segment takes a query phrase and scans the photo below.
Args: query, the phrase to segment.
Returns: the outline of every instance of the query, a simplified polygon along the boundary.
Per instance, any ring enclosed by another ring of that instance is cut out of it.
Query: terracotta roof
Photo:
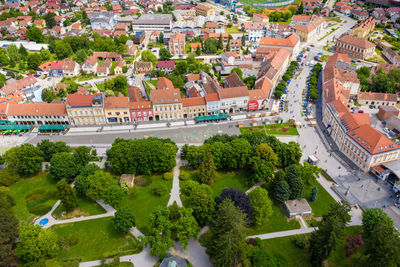
[[[247,86],[239,86],[241,87],[223,88],[219,89],[218,92],[220,99],[224,99],[242,97],[249,96],[249,94]]]
[[[161,77],[157,82],[157,89],[174,89],[174,85],[173,85],[172,81],[164,77]]]
[[[364,49],[375,47],[375,45],[367,40],[362,38],[347,34],[348,35],[343,35],[339,37],[338,41],[342,42],[342,43],[350,45]]]
[[[93,52],[93,56],[97,58],[101,57],[104,58],[122,58],[121,54],[114,52]]]
[[[40,102],[42,103],[24,103],[20,104],[10,103],[8,108],[7,115],[16,116],[26,115],[37,116],[51,115],[56,116],[67,116],[66,108],[66,104],[48,103]]]
[[[125,108],[129,108],[129,98],[124,96],[112,96],[110,97],[106,97],[104,100],[104,109],[116,109]]]
[[[371,100],[386,101],[395,102],[397,101],[397,97],[396,94],[379,93],[369,92],[360,92],[358,96],[358,99],[363,100]]]
[[[285,38],[279,38],[265,37],[261,37],[259,44],[260,46],[264,45],[265,46],[276,46],[289,47],[293,47],[299,42],[299,38],[294,34],[291,34],[291,35]]]
[[[0,89],[5,95],[8,95],[13,93],[17,91],[28,87],[31,86],[37,82],[37,81],[34,77],[28,76],[16,81],[11,83],[4,86]]]
[[[188,81],[197,81],[201,79],[201,78],[200,74],[190,74],[186,75],[187,82]]]
[[[301,15],[293,15],[291,21],[311,21],[311,16]]]
[[[129,104],[129,108],[132,110],[149,109],[152,109],[152,102],[150,101],[139,101],[137,102],[130,102]]]
[[[140,88],[135,86],[129,86],[128,89],[128,95],[131,102],[139,102],[143,99],[142,96]]]
[[[6,114],[8,103],[0,103],[0,114],[5,115],[6,115]]]
[[[209,93],[205,95],[205,98],[206,102],[210,102],[219,101],[219,97],[217,93]]]
[[[210,10],[211,8],[211,7],[200,4],[196,6],[196,9],[200,9],[206,11]]]
[[[192,97],[190,98],[186,98],[182,99],[182,103],[183,107],[193,106],[197,106],[204,105],[206,104],[205,99],[204,97]]]
[[[238,75],[234,70],[233,72],[226,77],[223,82],[228,84],[229,86],[227,87],[236,87],[245,86],[245,85]]]
[[[313,24],[303,25],[298,24],[292,27],[297,30],[302,32],[309,33],[315,30],[316,28]]]
[[[97,62],[97,58],[94,56],[90,56],[86,58],[84,63],[87,64],[92,65],[90,66],[95,66],[95,65]]]
[[[92,106],[92,102],[94,97],[95,96],[90,94],[88,95],[84,95],[76,93],[74,94],[68,94],[66,102],[66,104],[72,107],[85,107]]]
[[[351,138],[370,153],[373,154],[377,154],[390,151],[395,150],[400,148],[400,146],[375,129],[369,125],[364,125],[352,130],[347,133],[350,138]]]
[[[156,67],[159,68],[174,68],[175,66],[175,61],[169,60],[171,61],[158,61]]]
[[[158,104],[164,104],[181,103],[182,101],[180,91],[179,89],[171,89],[167,90],[151,90],[151,97],[153,105]]]
[[[62,70],[74,70],[77,64],[76,62],[70,59],[65,59],[63,62],[62,68],[64,69]]]

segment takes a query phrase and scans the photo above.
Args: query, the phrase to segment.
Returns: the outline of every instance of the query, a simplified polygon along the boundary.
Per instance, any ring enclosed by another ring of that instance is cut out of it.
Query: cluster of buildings
[[[339,150],[351,161],[363,171],[368,172],[373,168],[388,162],[397,160],[400,152],[400,146],[370,125],[370,119],[369,114],[363,113],[359,113],[356,108],[351,111],[352,101],[356,100],[360,103],[365,104],[381,105],[387,107],[392,107],[396,105],[397,99],[396,95],[377,93],[366,93],[360,92],[360,84],[354,69],[347,54],[336,54],[329,57],[323,73],[323,123],[326,130]]]

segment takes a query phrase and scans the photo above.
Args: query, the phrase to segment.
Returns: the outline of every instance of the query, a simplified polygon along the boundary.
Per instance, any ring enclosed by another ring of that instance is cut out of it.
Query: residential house
[[[253,13],[253,22],[258,22],[269,23],[269,17],[264,13]]]
[[[181,34],[177,33],[173,35],[172,35],[169,41],[169,49],[170,53],[174,56],[183,56],[185,52],[185,36]]]
[[[68,94],[66,102],[66,110],[68,114],[70,123],[72,125],[80,126],[83,125],[99,125],[107,123],[104,116],[104,111],[103,94],[83,94],[77,93],[75,94]]]
[[[336,44],[334,48],[336,52],[348,54],[350,57],[362,59],[367,59],[373,57],[375,50],[375,45],[365,39],[355,36],[349,35],[351,34],[347,34],[339,37]]]
[[[290,62],[290,53],[287,49],[283,48],[279,48],[281,49],[276,50],[269,54],[265,58],[262,66],[257,76],[260,78],[260,77],[265,76],[269,79],[272,85],[272,87],[275,87],[279,80],[286,70]]]
[[[8,120],[16,122],[18,124],[30,124],[34,125],[53,124],[69,124],[69,122],[66,110],[66,105],[61,103],[48,103],[43,102],[39,103],[23,103],[19,104],[15,103],[8,103],[7,116]]]
[[[363,105],[392,106],[396,106],[397,102],[397,95],[395,94],[382,93],[366,92],[360,92],[358,95],[357,99],[359,104]]]
[[[152,102],[150,101],[137,101],[135,102],[129,102],[129,108],[131,116],[131,120],[132,122],[151,121],[153,120],[153,109]]]
[[[158,83],[157,82],[158,89],[152,90],[150,94],[153,107],[153,111],[155,120],[175,120],[183,118],[183,110],[182,101],[181,97],[180,90],[174,88],[171,81],[165,78],[164,79],[160,79]]]
[[[288,36],[283,38],[263,37],[260,40],[259,45],[260,47],[273,48],[283,48],[287,49],[291,52],[292,56],[292,58],[295,58],[300,50],[300,40],[298,36],[293,33]]]
[[[273,103],[272,96],[271,98],[272,88],[272,84],[268,77],[265,75],[255,81],[255,87],[253,90],[249,90],[249,100],[248,109],[249,111],[262,110],[270,110]]]
[[[247,111],[249,99],[249,94],[247,86],[239,86],[241,87],[223,88],[219,88],[217,92],[221,103],[220,107],[220,111],[223,113],[234,113],[238,112]]]
[[[245,85],[238,75],[234,70],[233,72],[226,77],[223,81],[223,87],[225,88],[238,87],[245,86]]]
[[[16,93],[23,90],[24,96],[27,100],[41,101],[41,93],[40,86],[38,82],[34,77],[28,76],[5,85],[0,90],[0,95],[1,97],[5,97],[10,95],[14,95]]]
[[[315,15],[310,16],[298,15],[293,15],[290,25],[295,31],[298,36],[300,37],[301,41],[308,42],[309,42],[317,37],[320,33],[324,32],[325,26],[325,21],[322,17]]]
[[[122,95],[117,95],[119,96],[113,96],[104,98],[104,112],[107,123],[127,123],[131,122],[130,108],[129,103],[129,98]]]
[[[207,6],[203,4],[200,4],[195,7],[196,15],[197,16],[205,16],[203,17],[215,16],[216,14],[216,12],[214,8],[210,6],[207,5]]]
[[[122,75],[123,73],[123,69],[126,65],[126,63],[124,59],[120,59],[117,63],[114,69],[114,74],[117,75]]]
[[[160,70],[166,73],[167,74],[171,74],[175,67],[175,61],[158,61],[156,67],[157,70]]]
[[[205,95],[206,107],[207,115],[210,115],[219,114],[220,106],[220,101],[219,97],[217,93],[208,93]]]
[[[205,98],[200,96],[201,97],[194,97],[186,98],[182,99],[183,115],[184,118],[188,118],[191,119],[200,116],[205,116],[207,112],[206,109],[206,103]]]
[[[97,58],[93,56],[88,56],[90,57],[87,57],[82,65],[82,71],[89,74],[92,73],[96,73],[97,71],[98,65]]]
[[[354,28],[352,32],[353,35],[362,38],[367,38],[369,34],[373,31],[376,23],[376,21],[373,17],[369,17],[363,21]],[[368,11],[367,14],[368,16]]]
[[[143,31],[138,31],[140,32],[136,32],[132,40],[133,40],[133,43],[137,45],[141,45],[145,38],[145,32]]]
[[[64,59],[62,66],[63,76],[66,77],[74,77],[78,75],[80,71],[80,66],[77,62],[70,59]]]
[[[266,23],[264,22],[256,22],[254,21],[249,25],[248,30],[248,40],[252,42],[256,42],[258,43],[261,38],[265,36],[265,29]]]
[[[201,51],[202,45],[201,47],[201,43],[190,43],[190,46],[191,52],[196,53],[198,48],[199,47]]]
[[[152,62],[146,62],[138,61],[140,62],[135,62],[135,72],[138,73],[149,73],[153,71],[153,67]]]
[[[358,20],[364,20],[368,19],[369,15],[368,11],[362,10],[353,10],[351,14],[353,18],[357,19]]]
[[[97,67],[97,76],[104,77],[109,75],[111,70],[112,62],[110,59],[106,59],[106,60],[102,62],[100,66]]]
[[[383,55],[387,58],[390,63],[398,67],[400,67],[400,57],[395,51],[390,48],[386,48],[382,51],[382,55]]]
[[[105,61],[106,59],[110,59],[112,61],[118,61],[122,58],[121,54],[114,52],[93,52],[93,56],[98,60]]]
[[[241,39],[237,38],[239,39],[231,39],[230,42],[230,50],[238,53],[239,52],[240,52],[242,46],[242,42]]]

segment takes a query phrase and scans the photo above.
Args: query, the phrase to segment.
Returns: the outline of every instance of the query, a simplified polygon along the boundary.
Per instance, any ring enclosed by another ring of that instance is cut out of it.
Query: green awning
[[[43,125],[42,124],[39,128],[39,131],[60,131],[64,130],[68,127],[67,125],[55,124],[53,125],[47,124]]]
[[[32,126],[30,125],[0,125],[0,131],[12,131],[17,130],[22,131],[26,131],[30,130]]]
[[[5,120],[0,120],[0,124],[6,124],[8,122]]]

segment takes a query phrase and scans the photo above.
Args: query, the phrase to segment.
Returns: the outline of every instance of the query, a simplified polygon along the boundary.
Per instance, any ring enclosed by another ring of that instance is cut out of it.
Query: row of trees
[[[280,98],[283,94],[285,91],[288,82],[294,74],[295,70],[298,65],[298,62],[296,61],[292,61],[289,66],[285,73],[282,77],[282,81],[276,85],[274,93],[275,97]]]
[[[319,75],[322,70],[322,65],[319,63],[318,63],[314,65],[314,66],[312,75],[310,76],[309,85],[309,97],[314,100],[318,98],[318,87],[317,87]]]
[[[108,159],[112,167],[113,172],[120,174],[126,173],[139,174],[145,174],[149,175],[155,172],[162,173],[170,171],[175,165],[175,156],[177,151],[177,147],[174,142],[169,139],[160,139],[152,137],[145,139],[131,140],[127,140],[116,138],[111,148],[107,152]]]

